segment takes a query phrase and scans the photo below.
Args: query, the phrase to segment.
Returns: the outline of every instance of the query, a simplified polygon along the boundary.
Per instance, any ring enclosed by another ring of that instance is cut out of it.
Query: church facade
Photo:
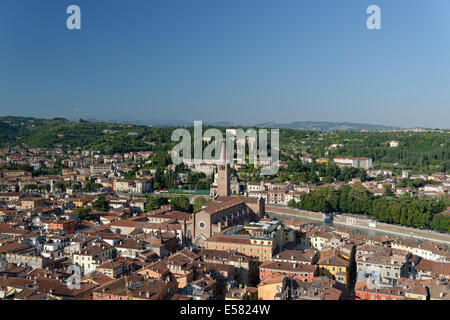
[[[225,228],[235,225],[243,224],[246,222],[257,221],[263,217],[265,213],[265,200],[262,198],[242,197],[238,196],[231,196],[230,187],[230,165],[226,160],[225,143],[222,148],[222,152],[220,161],[218,165],[218,196],[212,201],[206,204],[203,209],[194,214],[192,227],[193,229],[193,240],[194,244],[201,246],[205,240],[219,233]]]

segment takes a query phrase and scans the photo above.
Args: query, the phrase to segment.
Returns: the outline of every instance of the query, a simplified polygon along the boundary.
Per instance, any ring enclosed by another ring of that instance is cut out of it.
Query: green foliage
[[[176,187],[176,183],[174,173],[169,170],[164,170],[166,169],[162,166],[156,168],[156,171],[154,177],[154,188],[155,190],[166,189],[174,188]]]
[[[283,173],[287,172],[287,178],[283,181],[288,180],[293,181],[299,184],[306,183],[308,182],[318,184],[330,183],[335,180],[344,182],[348,182],[355,178],[360,178],[362,182],[366,180],[366,171],[362,169],[350,168],[346,167],[341,169],[335,163],[330,163],[329,165],[316,163],[305,163],[305,164],[298,160],[288,160],[288,169],[280,168],[278,176],[283,176]],[[319,177],[323,177],[324,178],[320,181]]]
[[[193,207],[190,203],[189,198],[186,196],[179,196],[171,199],[170,204],[174,205],[175,209],[175,210],[192,213],[193,211]]]
[[[436,214],[431,223],[431,228],[435,230],[450,232],[450,215]]]
[[[133,169],[127,172],[124,176],[126,179],[130,179],[131,180],[136,179],[136,173],[139,169],[137,165],[133,168]]]
[[[54,183],[54,186],[53,184],[54,189],[58,189],[64,192],[65,191],[66,191],[67,186],[71,184],[68,184],[61,181],[58,181]]]
[[[432,184],[432,181],[425,182],[424,180],[420,179],[412,179],[414,180],[407,179],[403,179],[399,182],[398,182],[396,186],[400,188],[404,188],[408,187],[419,188],[424,186],[428,183]]]
[[[36,184],[25,184],[23,187],[23,191],[26,192],[34,190],[37,190],[38,189],[38,185]]]
[[[90,208],[82,207],[84,208],[79,208],[75,209],[75,213],[77,213],[80,220],[92,220],[94,216],[90,215],[91,210]]]
[[[101,188],[101,184],[97,184],[91,181],[86,181],[84,184],[82,189],[85,191],[91,192],[93,191],[97,191]]]
[[[208,179],[204,173],[200,172],[196,173],[189,173],[187,177],[187,180],[183,187],[184,189],[197,190],[206,190],[210,189],[210,185],[211,183],[210,179]]]
[[[199,197],[195,199],[193,207],[193,212],[197,212],[200,211],[205,204],[211,201],[211,199],[208,199],[203,197]]]
[[[387,186],[384,186],[385,191],[384,194],[387,197],[391,197],[395,196],[395,193],[393,191],[391,186],[389,185],[385,185]]]
[[[2,121],[0,121],[0,141],[4,141],[12,139],[17,135],[18,131],[15,127],[9,124]]]
[[[175,171],[178,173],[185,173],[187,172],[187,168],[185,164],[184,163],[180,163],[182,164],[176,165],[176,167]]]
[[[38,190],[45,191],[50,191],[50,185],[48,184],[41,184],[38,186]]]
[[[93,203],[92,208],[99,211],[106,211],[107,213],[108,209],[109,203],[108,203],[103,195],[100,195]]]
[[[24,192],[35,191],[50,191],[50,185],[46,184],[25,184],[22,189]]]
[[[164,197],[158,196],[149,196],[147,197],[147,201],[145,204],[145,212],[155,210],[161,208],[161,206],[168,203],[168,199]]]

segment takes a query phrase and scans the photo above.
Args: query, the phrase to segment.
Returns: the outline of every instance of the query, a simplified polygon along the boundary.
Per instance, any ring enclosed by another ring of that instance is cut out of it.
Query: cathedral
[[[194,244],[201,246],[204,240],[219,233],[225,228],[235,225],[243,224],[246,222],[257,221],[264,216],[265,210],[265,199],[259,198],[235,196],[231,196],[230,187],[230,181],[231,177],[230,166],[226,159],[225,142],[222,146],[221,158],[218,164],[218,195],[214,200],[206,204],[201,210],[194,214],[193,219],[193,240]]]

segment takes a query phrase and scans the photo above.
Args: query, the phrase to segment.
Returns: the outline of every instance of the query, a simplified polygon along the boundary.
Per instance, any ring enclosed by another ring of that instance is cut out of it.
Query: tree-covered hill
[[[449,172],[450,166],[450,132],[437,130],[421,132],[405,131],[375,131],[371,132],[349,131],[326,132],[322,131],[306,131],[291,129],[280,129],[280,137],[281,159],[286,161],[306,153],[314,158],[355,157],[368,157],[373,159],[375,168],[391,169],[396,171],[409,170],[422,173]],[[142,125],[116,123],[80,121],[70,121],[62,118],[42,119],[19,117],[0,117],[0,146],[13,145],[24,145],[28,147],[50,147],[75,148],[80,147],[84,149],[96,150],[107,153],[113,153],[146,150],[170,150],[174,144],[170,139],[174,127],[153,127]],[[389,146],[391,140],[399,141],[399,146],[394,148]],[[193,127],[187,127],[192,135]],[[202,129],[206,130],[210,127],[205,125]],[[339,145],[333,149],[329,147],[333,145]],[[220,129],[225,134],[225,127]]]
[[[299,155],[304,152],[308,153],[317,158],[324,157],[332,159],[336,157],[365,157],[372,158],[376,168],[396,170],[412,170],[418,172],[448,172],[450,168],[450,132],[437,130],[421,132],[404,131],[374,132],[335,132],[331,133],[317,132],[308,132],[285,129],[280,132],[280,149],[288,154],[295,154]],[[390,147],[389,142],[395,140],[399,142],[398,147]]]
[[[171,128],[153,128],[144,126],[114,123],[96,122],[91,122],[80,120],[75,122],[60,118],[56,118],[50,120],[19,117],[2,117],[0,120],[0,146],[23,145],[29,147],[35,147],[50,148],[58,146],[65,148],[75,148],[80,147],[84,149],[96,150],[108,153],[112,153],[145,150],[151,150],[166,147],[170,144]]]

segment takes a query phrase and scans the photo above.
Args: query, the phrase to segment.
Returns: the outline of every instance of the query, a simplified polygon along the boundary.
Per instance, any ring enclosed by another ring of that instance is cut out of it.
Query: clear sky
[[[18,115],[44,117],[62,116],[70,119],[135,120],[166,119],[216,121],[235,121],[243,123],[306,121],[346,121],[405,126],[450,127],[450,0],[161,0],[0,0],[0,115]],[[82,13],[82,31],[69,31],[66,27],[66,8],[72,4],[80,5]],[[381,6],[382,30],[367,30],[366,25],[366,9],[371,3]]]

